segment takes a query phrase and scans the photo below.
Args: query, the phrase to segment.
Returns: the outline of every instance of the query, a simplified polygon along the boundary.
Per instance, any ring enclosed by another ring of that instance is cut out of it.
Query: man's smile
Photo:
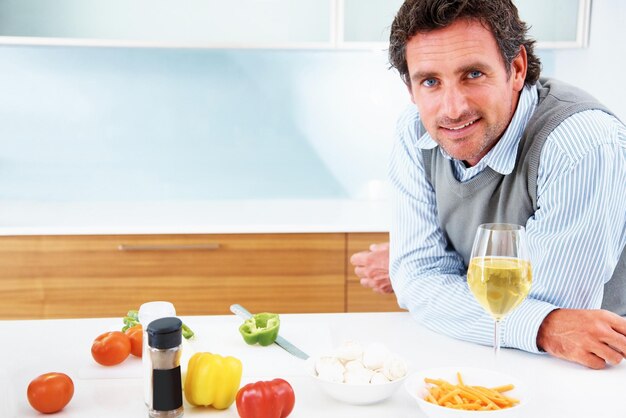
[[[460,123],[449,124],[440,125],[440,129],[442,133],[446,138],[453,139],[457,139],[468,136],[476,130],[479,126],[482,119],[481,117],[474,119],[470,120]]]

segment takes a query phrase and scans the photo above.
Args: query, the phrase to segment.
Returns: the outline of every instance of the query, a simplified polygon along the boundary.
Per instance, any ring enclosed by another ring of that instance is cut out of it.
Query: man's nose
[[[466,94],[461,87],[455,84],[446,86],[444,88],[442,100],[442,109],[445,117],[452,119],[458,119],[467,111],[468,105]]]

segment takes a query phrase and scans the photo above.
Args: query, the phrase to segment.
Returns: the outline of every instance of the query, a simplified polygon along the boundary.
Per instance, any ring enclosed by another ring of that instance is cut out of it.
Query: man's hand
[[[623,360],[626,353],[626,319],[606,310],[587,310],[559,309],[550,313],[544,320],[539,329],[537,340],[537,346],[553,356],[576,362],[594,369],[602,369],[607,364],[615,365]]]
[[[369,251],[364,251],[353,254],[350,261],[355,267],[355,273],[360,279],[360,283],[365,287],[369,287],[374,291],[381,294],[388,293],[393,293],[393,289],[389,277],[389,243],[371,244]]]

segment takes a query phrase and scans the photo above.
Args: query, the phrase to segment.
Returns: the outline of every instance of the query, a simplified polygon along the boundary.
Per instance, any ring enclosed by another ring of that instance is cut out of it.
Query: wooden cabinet
[[[395,295],[381,295],[361,286],[348,259],[353,253],[367,249],[371,243],[388,241],[388,234],[348,233],[324,233],[320,234],[128,235],[22,236],[0,236],[0,319],[95,317],[119,317],[149,300],[167,300],[173,302],[180,315],[228,314],[230,304],[240,303],[253,312],[270,311],[285,313],[390,311],[398,311]]]
[[[388,233],[351,233],[347,235],[347,252],[346,267],[347,271],[346,280],[346,308],[347,312],[397,311],[399,311],[395,294],[388,294],[382,295],[360,285],[359,278],[355,275],[353,266],[349,263],[349,257],[354,253],[360,251],[367,250],[372,243],[380,243],[389,241]]]
[[[142,302],[153,300],[168,300],[174,303],[180,315],[227,314],[231,303],[240,303],[252,311],[301,312],[341,312],[345,310],[345,234],[257,234],[235,235],[164,235],[38,236],[0,237],[0,318],[46,318],[123,316],[127,310],[139,307]]]

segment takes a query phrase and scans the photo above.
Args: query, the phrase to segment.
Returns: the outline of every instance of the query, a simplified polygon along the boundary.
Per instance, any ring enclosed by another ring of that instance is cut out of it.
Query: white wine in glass
[[[467,276],[468,285],[478,302],[495,319],[494,332],[494,354],[498,355],[500,347],[500,321],[520,304],[528,295],[532,281],[532,270],[527,248],[525,231],[524,227],[516,224],[493,223],[480,225],[477,231],[472,250]]]

